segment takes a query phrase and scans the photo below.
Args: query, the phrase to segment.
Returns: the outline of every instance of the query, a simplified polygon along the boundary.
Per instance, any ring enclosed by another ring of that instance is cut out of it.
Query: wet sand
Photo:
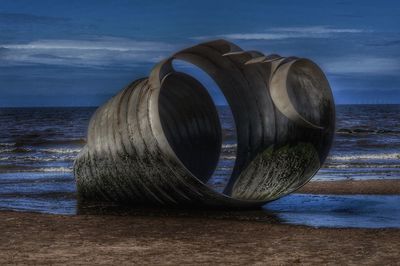
[[[9,264],[123,264],[232,264],[236,265],[251,264],[268,265],[297,264],[346,264],[399,265],[400,251],[400,229],[351,229],[317,228],[280,224],[276,224],[272,217],[270,222],[246,221],[245,217],[250,213],[242,212],[241,216],[233,215],[207,215],[203,212],[199,215],[180,215],[178,210],[169,215],[141,212],[136,213],[93,215],[86,214],[70,216],[4,211],[0,211],[0,265]],[[397,192],[399,181],[341,181],[339,182],[312,182],[301,190],[308,193],[349,194],[372,193],[391,194]]]
[[[388,229],[373,230],[361,229],[320,229],[297,226],[280,225],[245,221],[234,221],[187,217],[178,217],[114,216],[110,215],[96,216],[91,215],[65,216],[28,213],[0,212],[0,230],[1,234],[0,251],[0,265],[16,263],[43,264],[127,264],[131,263],[146,264],[217,264],[227,263],[239,265],[248,264],[291,264],[295,263],[316,264],[369,264],[396,265],[400,255],[400,230]]]
[[[316,194],[368,194],[391,195],[396,195],[400,194],[400,179],[395,179],[391,180],[387,179],[385,180],[368,180],[358,181],[354,180],[334,181],[313,181],[308,183],[303,187],[295,193]]]

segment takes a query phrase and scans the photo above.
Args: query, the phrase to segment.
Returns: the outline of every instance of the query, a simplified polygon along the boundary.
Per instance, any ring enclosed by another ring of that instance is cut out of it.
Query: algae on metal
[[[308,181],[303,179],[304,175],[310,175],[309,171],[314,171],[314,169],[319,169],[320,165],[317,151],[312,144],[306,143],[298,143],[293,146],[287,145],[277,149],[272,146],[259,154],[241,174],[233,187],[233,197],[243,199],[271,200],[280,196],[284,193],[288,194]],[[256,175],[262,175],[259,177]]]

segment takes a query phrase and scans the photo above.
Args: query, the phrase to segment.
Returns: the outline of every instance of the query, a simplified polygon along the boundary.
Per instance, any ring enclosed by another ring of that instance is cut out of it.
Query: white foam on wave
[[[400,165],[398,164],[355,164],[350,163],[346,164],[326,164],[322,167],[324,168],[331,169],[339,169],[343,168],[352,169],[359,169],[363,168],[372,169],[372,168],[379,169],[399,169],[400,167]],[[368,170],[371,171],[376,171],[374,170]]]
[[[364,154],[344,155],[335,155],[329,156],[329,159],[333,161],[342,161],[361,160],[388,160],[392,159],[394,160],[399,159],[400,161],[400,153],[379,153],[377,154]]]
[[[0,159],[0,161],[8,161],[27,162],[51,162],[66,161],[70,161],[74,160],[75,156],[55,156],[45,157],[25,156],[1,156]]]
[[[11,152],[14,150],[12,149],[0,149],[0,153],[6,153]]]
[[[76,154],[80,152],[81,150],[81,148],[45,148],[34,150],[36,149],[33,150],[29,148],[3,148],[2,150],[0,147],[0,153],[13,153],[18,152],[18,149],[23,150],[26,152],[34,152],[36,151],[46,153],[65,154]],[[9,145],[9,147],[13,146],[11,145]]]
[[[73,169],[69,167],[47,167],[49,168],[44,168],[38,169],[38,171],[49,172],[72,172]]]
[[[68,154],[70,154],[79,153],[81,150],[81,148],[48,148],[46,149],[40,149],[40,151],[48,153]]]
[[[0,143],[0,147],[8,147],[13,146],[16,144],[14,143]]]
[[[72,165],[71,167],[50,167],[34,168],[26,167],[28,168],[21,167],[23,168],[8,169],[0,170],[1,175],[2,174],[7,173],[51,173],[49,172],[58,173],[69,173],[73,171]]]
[[[225,147],[225,149],[232,148],[236,148],[237,146],[237,144],[223,144],[222,146],[223,150]]]
[[[27,153],[32,151],[31,149],[27,148],[13,148],[9,149],[5,148],[7,149],[0,149],[0,153]]]
[[[220,159],[225,160],[235,160],[236,158],[236,156],[227,156],[229,155],[226,156],[224,155],[220,157]]]
[[[20,172],[71,172],[73,171],[72,167],[43,167],[45,168],[28,169],[21,170]]]

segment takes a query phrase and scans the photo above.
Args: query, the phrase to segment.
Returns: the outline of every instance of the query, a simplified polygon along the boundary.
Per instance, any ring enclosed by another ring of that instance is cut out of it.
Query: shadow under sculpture
[[[138,205],[206,206],[211,207],[244,208],[257,207],[290,193],[307,183],[318,170],[328,154],[333,139],[335,118],[334,102],[328,81],[319,67],[309,59],[272,55],[266,56],[258,51],[244,51],[234,44],[224,40],[218,40],[200,44],[180,51],[155,66],[148,77],[134,81],[97,110],[90,120],[86,145],[75,161],[74,169],[80,201],[108,201]],[[206,184],[212,175],[218,163],[222,140],[220,123],[216,107],[208,93],[201,83],[187,74],[175,71],[172,65],[174,59],[184,60],[201,68],[215,80],[231,108],[237,131],[237,151],[234,169],[223,193],[216,192]]]

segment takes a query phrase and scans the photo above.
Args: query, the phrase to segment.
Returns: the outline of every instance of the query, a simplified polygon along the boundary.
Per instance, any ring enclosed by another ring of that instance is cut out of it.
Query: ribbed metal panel
[[[310,60],[291,57],[285,58],[275,55],[267,56],[255,51],[242,51],[238,46],[223,40],[217,40],[185,49],[156,65],[148,77],[134,82],[125,88],[96,111],[89,124],[87,144],[76,160],[74,167],[79,196],[83,200],[115,201],[136,204],[189,205],[223,207],[254,207],[292,192],[306,183],[317,172],[327,155],[333,138],[335,114],[331,89],[322,71]],[[223,194],[217,193],[206,185],[217,165],[221,147],[221,129],[216,108],[211,98],[202,84],[189,75],[175,71],[172,66],[173,59],[185,60],[203,69],[215,80],[229,103],[236,125],[238,146],[234,170]]]

